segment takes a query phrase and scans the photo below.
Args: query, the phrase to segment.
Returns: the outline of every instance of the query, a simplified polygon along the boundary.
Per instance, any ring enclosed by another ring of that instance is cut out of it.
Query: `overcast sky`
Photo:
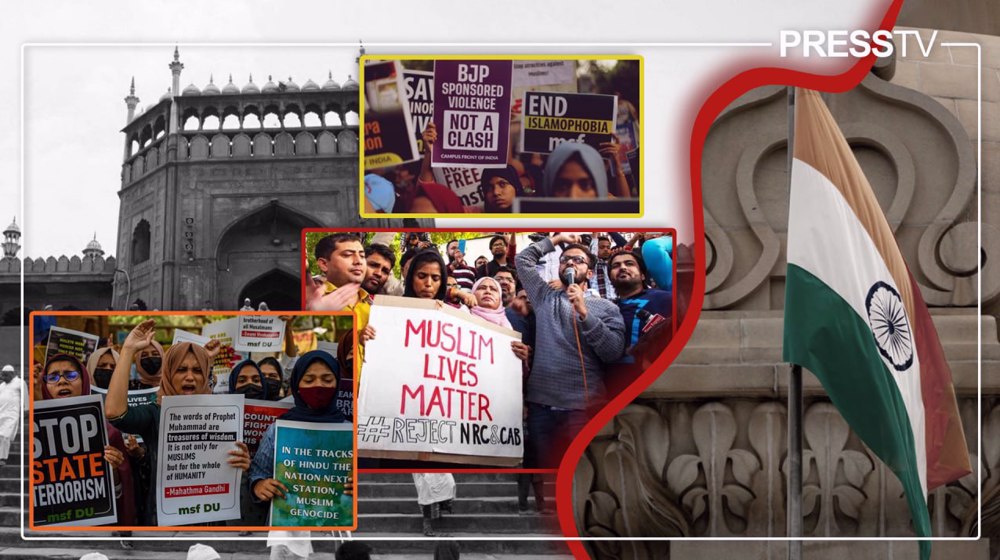
[[[39,0],[13,4],[5,10],[0,38],[0,64],[7,79],[0,83],[0,184],[0,220],[5,226],[15,214],[26,229],[21,256],[78,255],[95,232],[107,252],[115,253],[120,170],[126,109],[123,101],[133,74],[142,107],[156,102],[170,84],[169,64],[175,42],[181,44],[182,88],[192,82],[203,88],[211,73],[222,88],[230,72],[241,87],[251,71],[259,84],[271,73],[284,80],[290,73],[300,85],[309,77],[321,84],[330,69],[340,83],[353,73],[357,39],[364,39],[370,54],[401,52],[516,52],[635,53],[645,55],[644,153],[646,216],[640,220],[589,220],[585,229],[607,229],[657,225],[677,227],[681,241],[692,241],[690,194],[688,155],[691,122],[704,97],[725,79],[752,64],[773,63],[777,48],[713,47],[632,47],[588,45],[595,42],[641,42],[776,41],[780,28],[850,29],[877,19],[890,0],[715,0],[703,3],[626,0],[618,2],[513,0],[502,5],[451,0],[429,3],[395,0],[378,2],[268,1],[209,3],[192,0],[96,1],[84,3]],[[511,47],[374,46],[378,43],[481,42],[573,42],[579,47]],[[20,141],[22,44],[49,43],[155,43],[159,46],[92,46],[28,47],[24,49],[24,146]],[[208,48],[193,44],[218,43],[344,43],[342,48]],[[519,227],[568,228],[572,222],[521,220]],[[20,215],[20,159],[23,154],[26,215]],[[499,223],[449,220],[438,225]]]
[[[140,109],[156,103],[172,83],[168,65],[172,60],[174,45],[120,47],[28,47],[25,53],[26,84],[25,93],[25,200],[28,216],[23,253],[29,256],[79,254],[95,233],[108,254],[116,253],[117,216],[124,134],[120,132],[126,121],[127,108],[124,102],[133,75]],[[246,84],[251,73],[260,88],[272,73],[276,82],[291,77],[301,86],[309,78],[322,86],[331,70],[340,84],[357,71],[352,61],[357,49],[322,47],[212,47],[180,46],[180,59],[184,66],[181,76],[181,89],[192,83],[203,89],[212,75],[220,89],[226,85],[230,72],[239,88]],[[74,225],[55,228],[54,223]],[[53,208],[51,201],[58,201],[59,208]]]

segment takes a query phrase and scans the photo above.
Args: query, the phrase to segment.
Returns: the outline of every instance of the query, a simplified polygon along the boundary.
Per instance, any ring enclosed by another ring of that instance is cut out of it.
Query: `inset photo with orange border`
[[[358,344],[353,313],[253,312],[233,313],[129,312],[51,312],[30,314],[33,380],[30,392],[29,530],[143,530],[244,531],[279,527],[300,530],[352,530],[358,528],[354,476],[357,471],[354,356]]]
[[[375,55],[361,56],[361,136],[360,149],[362,217],[428,217],[477,215],[483,217],[508,217],[520,215],[631,217],[642,216],[641,113],[643,106],[642,58],[637,55]]]
[[[378,231],[306,230],[304,234],[303,306],[310,310],[353,310],[358,318],[360,368],[357,403],[359,464],[362,469],[399,469],[422,472],[428,469],[552,469],[557,467],[567,446],[593,414],[633,381],[660,355],[675,333],[674,230],[539,233],[534,231]]]

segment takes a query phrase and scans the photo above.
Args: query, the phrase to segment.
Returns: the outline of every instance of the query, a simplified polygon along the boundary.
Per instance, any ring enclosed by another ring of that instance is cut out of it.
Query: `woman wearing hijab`
[[[508,329],[512,328],[506,314],[506,309],[502,306],[501,295],[502,289],[497,281],[491,277],[485,276],[473,283],[472,294],[476,300],[476,305],[470,308],[472,314],[494,324]]]
[[[161,369],[163,361],[164,351],[162,346],[156,340],[150,340],[148,345],[144,347],[138,352],[134,356],[130,361],[134,362],[139,379],[138,389],[146,389],[160,386],[161,380]]]
[[[403,297],[412,297],[424,299],[433,299],[444,301],[446,293],[448,273],[445,263],[441,255],[435,249],[424,249],[415,255],[410,261],[404,283],[404,290]]]
[[[258,362],[258,368],[263,376],[262,381],[265,386],[265,391],[266,395],[265,400],[276,401],[280,400],[283,381],[283,368],[280,362],[276,358],[270,357],[265,357]]]
[[[317,423],[345,423],[347,419],[336,407],[336,395],[339,382],[339,365],[333,356],[323,350],[313,350],[299,357],[294,366],[290,381],[291,393],[295,403],[292,409],[280,416],[281,420]],[[287,487],[280,481],[274,478],[274,450],[277,424],[272,424],[264,433],[249,473],[249,485],[256,501],[266,503],[287,493]],[[267,546],[279,546],[298,549],[290,551],[304,558],[313,552],[309,541],[279,541],[273,533]],[[345,495],[353,496],[353,472],[344,488]]]
[[[228,386],[230,394],[243,394],[247,399],[268,400],[274,400],[268,398],[268,387],[263,381],[264,377],[260,368],[253,360],[247,359],[236,364],[231,371]]]
[[[91,394],[91,379],[87,370],[78,358],[64,354],[57,354],[47,361],[42,380],[41,391],[43,400],[68,398]],[[133,485],[130,462],[126,460],[126,451],[124,441],[120,431],[106,422],[107,437],[109,445],[105,446],[104,457],[113,470],[113,480],[115,487],[116,508],[119,525],[131,526],[136,524],[136,509],[133,494]]]
[[[102,347],[94,351],[88,359],[86,366],[91,375],[91,385],[103,389],[107,389],[120,355],[110,347]]]
[[[505,169],[484,169],[479,188],[484,204],[484,212],[489,213],[511,213],[515,198],[524,196],[524,190],[517,170],[509,164]]]
[[[105,409],[110,423],[121,431],[140,435],[145,441],[152,472],[156,472],[160,417],[160,404],[163,396],[212,394],[208,383],[211,359],[208,351],[196,344],[185,342],[175,344],[164,354],[156,402],[128,408],[127,399],[129,366],[141,352],[154,344],[155,321],[151,319],[139,324],[130,332],[125,341],[109,387],[105,403]],[[233,467],[247,470],[251,464],[248,449],[244,442],[236,442],[237,449],[230,450],[228,462]],[[148,492],[146,502],[147,511],[156,512],[155,492]],[[155,525],[155,513],[150,516]]]
[[[592,198],[608,198],[608,187],[603,158],[598,151],[588,145],[574,142],[563,142],[549,156],[544,169],[541,196],[585,199]]]

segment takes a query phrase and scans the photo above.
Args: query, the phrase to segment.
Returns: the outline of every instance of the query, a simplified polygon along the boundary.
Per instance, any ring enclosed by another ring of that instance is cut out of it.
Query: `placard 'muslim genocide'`
[[[33,486],[33,508],[31,514],[33,526],[88,526],[114,524],[117,520],[113,479],[104,457],[104,449],[108,442],[101,396],[89,395],[59,399],[36,401],[32,429],[34,455],[31,466],[31,479]]]
[[[432,167],[456,167],[469,166],[493,168],[506,168],[508,155],[512,65],[511,60],[436,60],[434,64],[434,121],[439,136],[432,153]]]
[[[433,301],[379,295],[372,307],[369,323],[379,335],[368,343],[358,400],[358,446],[363,455],[488,464],[517,465],[523,456],[521,362],[511,350],[511,341],[520,340],[519,333],[486,322],[474,316],[446,307],[439,309]]]
[[[284,496],[273,499],[271,503],[271,526],[308,526],[347,530],[356,528],[354,499],[344,494],[344,486],[354,470],[353,427],[350,423],[328,424],[277,420],[275,437],[274,470],[275,478],[283,483],[289,491]]]
[[[524,112],[521,136],[521,145],[524,152],[550,153],[563,142],[575,142],[587,144],[596,149],[600,149],[600,144],[611,141],[616,131],[617,96],[611,95],[560,93],[526,91],[522,107]]]
[[[242,440],[244,395],[218,395],[166,396],[161,399],[161,415],[159,448],[157,468],[157,500],[158,520],[161,526],[190,524],[241,518],[239,493],[242,471],[228,464],[229,451],[236,449],[235,442]]]

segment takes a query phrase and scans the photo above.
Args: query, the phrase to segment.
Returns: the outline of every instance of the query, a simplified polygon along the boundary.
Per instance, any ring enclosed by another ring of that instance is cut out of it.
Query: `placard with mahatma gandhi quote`
[[[510,121],[512,60],[436,60],[434,64],[434,120],[438,137],[432,152],[432,167],[473,167],[503,168],[507,165]]]
[[[157,517],[161,526],[184,525],[213,521],[221,521],[241,518],[239,496],[242,471],[228,463],[229,451],[237,449],[236,442],[243,440],[244,414],[244,395],[186,395],[162,397],[156,481]]]

